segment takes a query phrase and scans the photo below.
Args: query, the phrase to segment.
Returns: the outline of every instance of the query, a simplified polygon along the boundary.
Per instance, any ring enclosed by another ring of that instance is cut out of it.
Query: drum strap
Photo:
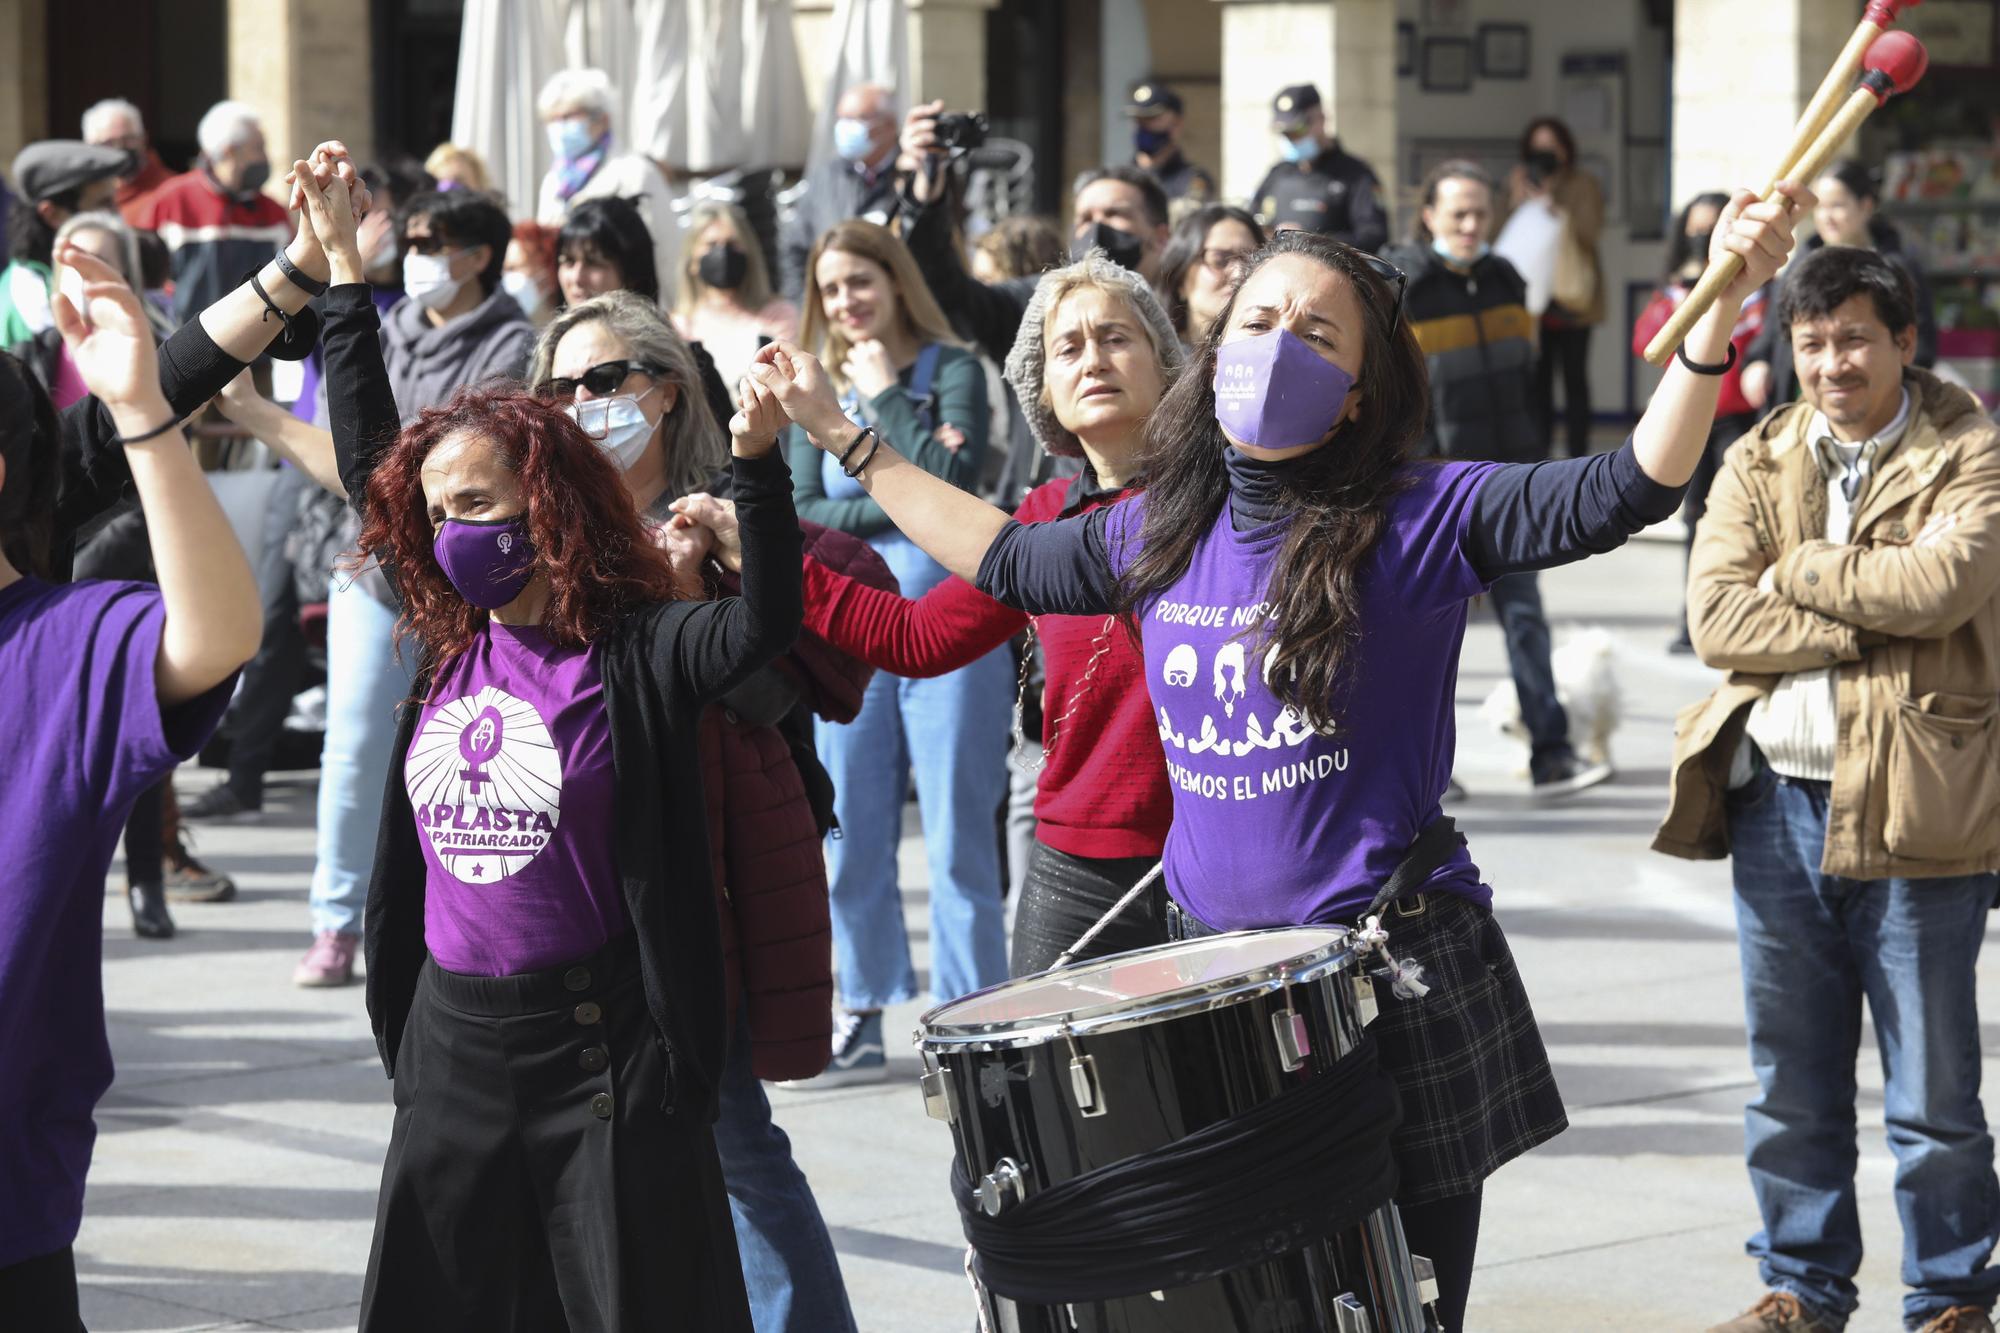
[[[1194,1283],[1290,1252],[1356,1225],[1392,1199],[1399,1179],[1390,1141],[1402,1118],[1395,1082],[1380,1067],[1373,1036],[1365,1036],[1354,1050],[1277,1097],[1172,1143],[1050,1186],[990,1218],[983,1212],[963,1159],[954,1160],[952,1182],[978,1283],[1009,1300],[1052,1305],[1127,1297]]]
[[[1424,826],[1362,916],[1378,915],[1392,903],[1420,892],[1433,874],[1467,841],[1457,830],[1453,818],[1441,813]]]

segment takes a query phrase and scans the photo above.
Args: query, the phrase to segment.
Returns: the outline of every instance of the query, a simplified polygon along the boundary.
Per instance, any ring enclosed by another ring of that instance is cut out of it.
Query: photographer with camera
[[[953,155],[983,142],[986,121],[980,116],[944,112],[942,101],[912,108],[905,121],[902,138],[903,158],[910,172],[903,202],[903,238],[933,293],[956,327],[997,363],[1005,362],[1040,275],[1029,275],[990,284],[972,278],[955,246],[944,172]],[[1169,234],[1167,197],[1153,174],[1128,164],[1086,170],[1075,182],[1070,257],[1076,261],[1093,249],[1102,250],[1112,261],[1153,281]]]
[[[899,212],[898,172],[910,170],[911,163],[898,160],[897,115],[894,92],[880,84],[861,84],[848,88],[838,99],[833,134],[836,157],[808,171],[803,195],[783,231],[780,248],[782,295],[795,302],[801,299],[807,283],[807,259],[818,237],[841,222],[857,218],[890,227]]]

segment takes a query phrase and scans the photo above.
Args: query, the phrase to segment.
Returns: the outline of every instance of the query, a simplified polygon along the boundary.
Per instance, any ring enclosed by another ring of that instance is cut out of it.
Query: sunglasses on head
[[[1407,282],[1407,274],[1389,262],[1377,256],[1361,250],[1349,248],[1347,253],[1392,286],[1394,290],[1394,301],[1388,336],[1392,341],[1399,328],[1402,303]]]
[[[664,370],[650,363],[634,359],[621,359],[600,363],[589,368],[580,376],[573,378],[562,377],[550,379],[546,389],[550,396],[559,399],[573,399],[579,386],[588,389],[596,398],[614,394],[633,371],[653,376],[665,375]]]

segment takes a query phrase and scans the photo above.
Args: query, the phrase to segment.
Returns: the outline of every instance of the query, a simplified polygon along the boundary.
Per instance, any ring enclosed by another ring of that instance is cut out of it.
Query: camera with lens
[[[980,147],[985,143],[989,130],[988,118],[978,113],[943,113],[935,119],[935,131],[938,147],[949,150],[968,150]]]

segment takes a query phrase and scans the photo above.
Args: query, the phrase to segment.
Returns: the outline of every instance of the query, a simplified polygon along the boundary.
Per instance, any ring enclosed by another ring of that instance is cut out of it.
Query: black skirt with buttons
[[[635,942],[629,934],[590,957],[567,965],[505,977],[467,977],[425,960],[394,1077],[395,1116],[364,1292],[361,1333],[406,1329],[488,1331],[588,1328],[614,1332],[683,1327],[749,1333],[751,1325],[723,1178],[710,1130],[673,1113],[664,1047],[646,1008]]]

